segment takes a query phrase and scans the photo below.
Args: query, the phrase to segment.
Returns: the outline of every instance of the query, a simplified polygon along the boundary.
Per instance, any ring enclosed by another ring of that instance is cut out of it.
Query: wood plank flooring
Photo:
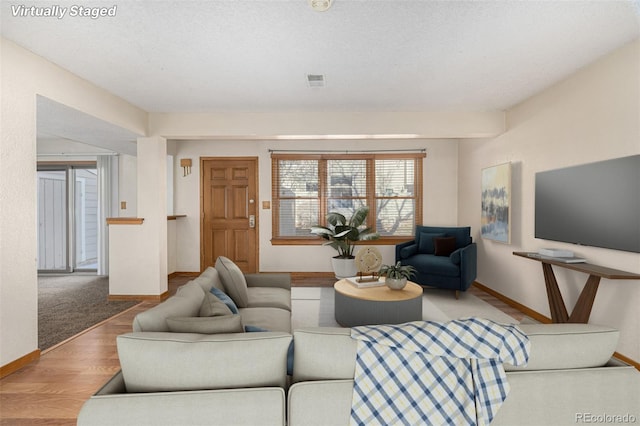
[[[77,416],[83,403],[113,375],[120,369],[116,346],[116,336],[131,331],[132,321],[136,314],[148,309],[158,303],[146,301],[70,339],[43,352],[39,360],[0,380],[0,425],[75,425]],[[517,319],[522,319],[522,313],[479,289],[472,287],[469,291]],[[332,286],[335,280],[319,278],[305,279],[294,280],[294,286]],[[174,294],[176,288],[192,278],[192,276],[179,276],[169,280],[169,293]]]

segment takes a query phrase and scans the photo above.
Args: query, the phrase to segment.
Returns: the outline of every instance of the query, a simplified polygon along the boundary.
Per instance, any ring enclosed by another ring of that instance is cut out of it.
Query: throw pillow
[[[420,233],[418,245],[418,252],[422,254],[434,254],[435,250],[434,242],[434,238],[444,237],[445,235],[441,233]]]
[[[233,300],[225,293],[221,290],[218,289],[214,287],[210,288],[210,292],[226,305],[230,310],[232,314],[238,314],[239,312],[237,307]]]
[[[437,256],[448,256],[455,251],[456,247],[456,237],[440,237],[438,238],[434,238],[435,254]]]
[[[167,318],[167,324],[171,332],[184,333],[214,334],[229,333],[240,333],[244,332],[240,315],[224,315],[226,316],[203,317],[173,317]]]
[[[223,302],[211,292],[207,292],[204,299],[199,312],[199,317],[206,317],[227,315],[231,315],[232,313],[231,309]]]
[[[218,272],[225,289],[228,294],[234,301],[238,307],[245,308],[248,306],[248,299],[247,284],[244,275],[237,265],[227,258],[220,255],[216,261],[215,268]]]

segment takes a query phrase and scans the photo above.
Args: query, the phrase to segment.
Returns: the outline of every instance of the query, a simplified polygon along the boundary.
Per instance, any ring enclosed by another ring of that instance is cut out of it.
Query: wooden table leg
[[[544,274],[545,282],[549,305],[553,323],[564,323],[568,322],[569,318],[566,307],[559,288],[551,265],[546,263],[542,263],[543,272]]]
[[[584,287],[567,322],[576,323],[588,323],[591,311],[599,285],[600,277],[592,275],[590,275],[586,282]]]

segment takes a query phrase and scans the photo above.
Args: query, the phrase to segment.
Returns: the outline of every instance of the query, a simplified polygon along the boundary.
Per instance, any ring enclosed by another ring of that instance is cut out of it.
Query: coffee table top
[[[423,292],[423,288],[418,284],[408,281],[405,287],[401,290],[392,290],[385,285],[381,286],[371,287],[359,288],[346,279],[342,279],[334,284],[335,291],[349,297],[363,300],[376,301],[400,301],[413,299],[422,296]]]

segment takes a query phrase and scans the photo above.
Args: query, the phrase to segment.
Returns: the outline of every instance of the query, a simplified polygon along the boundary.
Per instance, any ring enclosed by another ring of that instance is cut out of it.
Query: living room
[[[36,154],[36,95],[44,96],[156,141],[168,140],[161,149],[175,157],[174,213],[187,215],[176,222],[176,271],[193,272],[200,271],[198,183],[200,157],[231,156],[257,156],[259,160],[259,205],[271,198],[270,149],[338,150],[408,149],[425,149],[423,223],[433,225],[470,225],[479,244],[477,282],[537,312],[549,315],[540,265],[514,257],[512,251],[535,251],[542,247],[571,248],[591,262],[640,274],[640,255],[633,253],[543,241],[534,238],[533,202],[534,174],[540,171],[640,153],[640,64],[638,36],[565,78],[502,111],[470,113],[450,112],[387,112],[371,113],[326,111],[311,113],[214,113],[206,114],[150,113],[3,38],[2,43],[2,199],[1,226],[2,320],[0,365],[37,359],[35,240],[23,236],[35,233],[35,195],[30,182],[34,181]],[[591,322],[611,326],[622,331],[617,352],[637,364],[640,360],[640,338],[638,334],[640,293],[637,281],[604,281],[600,288],[591,316]],[[513,167],[512,238],[510,246],[480,239],[480,176],[483,168],[511,161]],[[271,246],[271,210],[259,208],[260,272],[330,272],[330,249],[325,247]],[[583,274],[565,271],[557,273],[566,304],[573,306],[585,282]],[[150,219],[167,215],[138,206],[137,216],[144,218],[157,236],[163,225]],[[137,161],[146,161],[155,173],[162,173],[165,163],[143,152]],[[193,158],[193,174],[183,177],[178,159]],[[138,183],[137,194],[157,192],[158,182]],[[325,135],[387,135],[388,138],[337,139]],[[391,245],[380,248],[387,263],[393,258]],[[167,251],[167,242],[157,244],[153,261],[161,264],[158,246]],[[306,136],[297,140],[274,138],[277,134]],[[399,133],[422,135],[414,139],[392,138]],[[157,271],[156,294],[164,292],[160,275]]]

